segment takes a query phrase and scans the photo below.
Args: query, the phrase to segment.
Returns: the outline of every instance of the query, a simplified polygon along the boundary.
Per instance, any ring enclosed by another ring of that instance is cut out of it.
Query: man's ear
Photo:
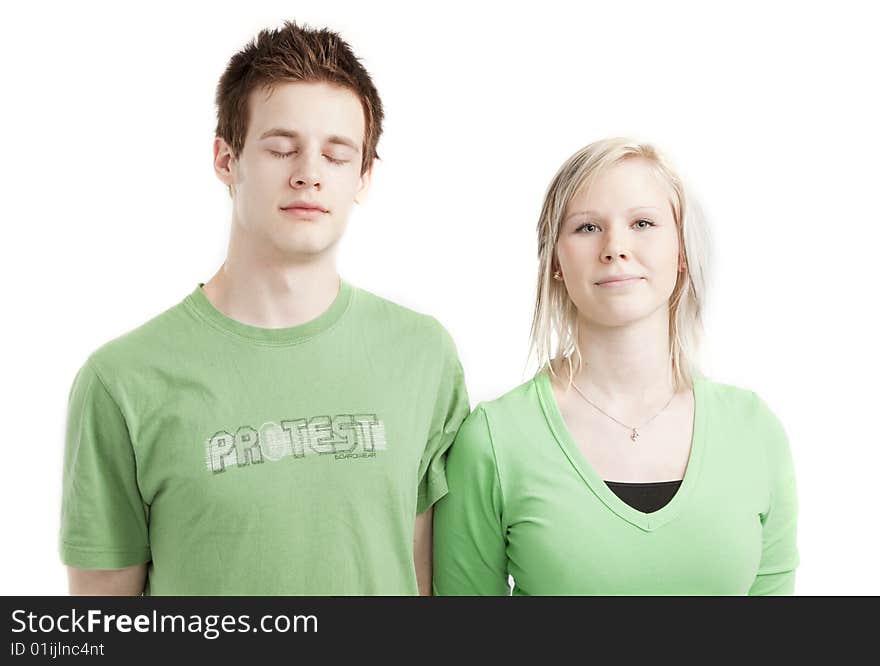
[[[237,178],[235,170],[236,161],[231,148],[223,138],[219,137],[215,137],[213,145],[213,160],[215,173],[220,181],[230,187],[236,182]]]
[[[360,177],[360,186],[354,197],[354,201],[359,204],[363,203],[369,190],[372,180],[374,166],[378,160],[374,158],[365,172]]]

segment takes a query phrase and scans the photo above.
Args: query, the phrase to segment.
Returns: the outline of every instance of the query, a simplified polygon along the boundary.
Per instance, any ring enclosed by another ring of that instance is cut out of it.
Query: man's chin
[[[339,238],[330,238],[303,234],[296,237],[288,235],[273,238],[276,251],[283,255],[293,258],[301,258],[306,260],[319,258],[326,255],[332,251],[338,242]]]

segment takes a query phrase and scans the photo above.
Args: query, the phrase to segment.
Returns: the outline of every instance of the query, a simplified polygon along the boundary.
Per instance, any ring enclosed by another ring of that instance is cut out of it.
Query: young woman
[[[542,367],[532,379],[494,401],[479,404],[460,430],[447,460],[448,495],[435,507],[434,584],[437,594],[510,594],[508,575],[513,576],[513,594],[561,595],[720,594],[792,594],[798,557],[796,545],[797,502],[793,465],[784,429],[764,402],[752,391],[712,381],[700,374],[694,362],[704,296],[705,233],[676,172],[654,147],[622,138],[594,142],[573,155],[558,171],[547,193],[538,226],[540,268],[531,342]],[[558,341],[551,355],[551,337]]]

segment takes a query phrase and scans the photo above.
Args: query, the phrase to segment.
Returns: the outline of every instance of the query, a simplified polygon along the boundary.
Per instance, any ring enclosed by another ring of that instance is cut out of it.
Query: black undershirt
[[[605,481],[606,485],[624,502],[642,513],[653,513],[669,503],[681,485],[681,480],[643,483],[636,483]]]

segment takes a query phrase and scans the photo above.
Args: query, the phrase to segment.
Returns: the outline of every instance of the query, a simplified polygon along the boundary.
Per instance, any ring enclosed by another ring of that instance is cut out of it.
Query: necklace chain
[[[639,426],[630,426],[620,421],[606,412],[588,398],[572,380],[571,384],[577,393],[587,402],[603,414],[628,430],[631,430],[630,439],[635,443],[640,434],[637,429],[645,427],[658,416],[668,407],[675,395],[674,391],[665,405],[646,422]]]

